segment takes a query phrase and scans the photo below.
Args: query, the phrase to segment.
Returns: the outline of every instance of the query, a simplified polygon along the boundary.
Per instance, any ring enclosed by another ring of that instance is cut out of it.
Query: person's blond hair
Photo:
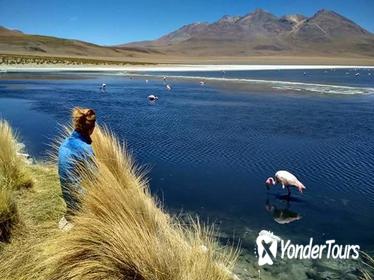
[[[72,120],[74,129],[79,132],[84,134],[88,134],[89,131],[95,126],[96,116],[95,111],[91,109],[85,108],[75,107],[72,111]]]

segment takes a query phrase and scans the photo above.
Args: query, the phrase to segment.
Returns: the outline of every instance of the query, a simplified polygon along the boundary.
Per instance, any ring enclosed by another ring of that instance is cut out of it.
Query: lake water
[[[333,238],[340,244],[359,244],[364,251],[374,251],[374,182],[372,178],[374,167],[374,73],[367,69],[347,70],[228,71],[224,72],[145,73],[157,77],[137,78],[119,73],[104,73],[78,74],[56,73],[48,79],[48,73],[34,74],[0,74],[0,116],[9,120],[19,133],[31,154],[42,160],[51,141],[58,132],[58,125],[69,122],[71,108],[75,106],[91,107],[97,111],[99,123],[106,124],[127,144],[139,164],[150,168],[150,185],[153,193],[159,197],[169,209],[200,214],[203,218],[220,225],[222,241],[239,238],[249,260],[254,258],[253,247],[258,232],[263,229],[270,230],[282,237],[307,244],[312,236],[318,243]],[[303,195],[293,191],[291,202],[281,197],[287,192],[278,186],[267,191],[263,182],[278,170],[289,170],[299,178],[307,188]],[[147,98],[151,93],[160,97],[156,103],[148,103]],[[108,85],[105,92],[100,91],[99,86],[104,82]],[[296,221],[283,224],[289,217],[299,217]],[[165,89],[165,82],[172,84],[171,92]],[[281,272],[268,270],[280,279]],[[302,271],[298,279],[311,276]],[[235,82],[246,83],[247,87],[235,86]],[[204,76],[206,84],[202,86],[198,83]],[[169,77],[164,83],[161,76]],[[199,77],[186,79],[180,76]],[[344,279],[345,271],[339,279]]]

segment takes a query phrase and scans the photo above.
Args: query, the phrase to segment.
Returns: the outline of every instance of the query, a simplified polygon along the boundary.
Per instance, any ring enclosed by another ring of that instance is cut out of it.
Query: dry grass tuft
[[[204,279],[209,280],[232,279],[230,272],[237,254],[231,250],[219,249],[217,245],[211,238],[209,232],[203,230],[197,222],[184,227],[178,220],[167,215],[149,193],[147,184],[142,175],[138,171],[126,150],[112,134],[106,129],[97,128],[93,136],[93,148],[96,155],[94,172],[87,172],[81,171],[82,179],[82,185],[86,190],[86,194],[82,199],[82,206],[80,211],[74,219],[74,228],[68,233],[55,240],[52,245],[54,254],[46,259],[43,263],[44,267],[49,267],[46,278],[51,280],[64,279],[111,279],[184,280]]]
[[[28,280],[32,279],[39,280],[43,279],[47,280],[44,270],[48,268],[42,266],[41,262],[46,258],[53,255],[54,251],[50,251],[50,240],[54,240],[57,236],[65,234],[57,228],[58,221],[62,216],[65,210],[61,195],[61,191],[56,168],[53,166],[39,164],[27,166],[31,174],[33,175],[34,185],[32,189],[23,189],[16,191],[14,196],[17,207],[20,222],[12,230],[12,237],[9,243],[0,243],[0,280]]]
[[[18,223],[19,219],[16,204],[14,200],[14,191],[24,187],[31,187],[33,182],[29,174],[26,169],[25,162],[17,154],[17,141],[16,137],[8,123],[4,120],[0,120],[0,242],[10,242],[12,228]]]
[[[362,251],[360,253],[362,260],[363,266],[364,264],[364,269],[362,269],[360,270],[362,275],[360,276],[360,280],[370,280],[374,279],[374,258],[368,254]]]
[[[8,186],[1,185],[0,188],[0,242],[10,242],[12,228],[17,224],[18,220],[18,214],[16,205],[13,196],[12,192]]]
[[[11,187],[16,190],[24,187],[26,188],[31,187],[33,183],[30,175],[25,167],[26,163],[22,157],[17,156],[17,138],[12,129],[9,125],[5,120],[0,120],[0,183]]]
[[[191,220],[183,223],[179,220],[170,216],[163,211],[159,204],[150,194],[146,180],[120,142],[106,129],[97,128],[93,136],[93,148],[95,152],[94,167],[90,170],[80,170],[82,185],[86,191],[81,208],[73,220],[74,228],[66,233],[57,229],[57,223],[61,212],[58,200],[59,193],[55,169],[48,179],[49,171],[45,168],[30,167],[35,177],[35,192],[24,192],[21,196],[19,213],[25,221],[25,228],[1,253],[0,274],[2,279],[13,280],[35,279],[40,280],[97,280],[101,279],[120,280],[188,280],[202,279],[211,280],[221,280],[236,279],[231,272],[238,253],[232,249],[222,248],[212,239],[213,233],[201,226],[197,220]],[[51,211],[44,220],[42,213]],[[36,206],[38,213],[29,213],[28,209],[34,211]],[[47,200],[53,201],[53,205],[48,205]]]

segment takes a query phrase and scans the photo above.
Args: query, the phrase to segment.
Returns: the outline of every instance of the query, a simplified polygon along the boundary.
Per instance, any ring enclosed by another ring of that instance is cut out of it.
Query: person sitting
[[[67,207],[66,214],[60,221],[59,225],[60,229],[68,230],[73,226],[70,222],[71,218],[78,209],[80,205],[79,200],[79,196],[83,194],[83,189],[80,185],[80,180],[78,172],[79,168],[86,167],[94,155],[91,145],[92,142],[91,137],[95,127],[96,117],[95,110],[76,107],[72,111],[72,119],[74,131],[62,143],[58,151],[58,171],[62,191],[62,195]]]

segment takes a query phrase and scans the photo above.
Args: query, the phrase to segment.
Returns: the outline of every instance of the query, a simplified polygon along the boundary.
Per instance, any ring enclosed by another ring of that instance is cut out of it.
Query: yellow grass
[[[1,185],[0,188],[0,242],[8,242],[11,237],[11,232],[13,228],[18,222],[18,215],[16,205],[13,196],[12,191],[5,185]]]
[[[0,183],[3,184],[7,183],[7,185],[17,189],[24,187],[32,187],[32,180],[30,175],[27,171],[25,167],[25,163],[23,159],[17,155],[17,139],[11,128],[7,122],[3,120],[0,120]]]
[[[93,172],[81,170],[82,185],[87,192],[82,199],[82,206],[73,221],[74,227],[70,232],[63,232],[57,229],[57,211],[43,221],[39,214],[29,216],[27,220],[33,230],[33,235],[26,235],[26,228],[13,243],[5,251],[0,257],[3,261],[0,265],[0,275],[5,279],[41,279],[45,280],[64,279],[124,279],[171,280],[175,279],[182,280],[206,279],[208,280],[233,279],[234,275],[230,272],[233,267],[237,254],[231,249],[222,248],[211,238],[212,234],[196,221],[182,222],[166,213],[150,194],[146,180],[138,171],[129,155],[116,138],[105,129],[96,128],[93,138],[93,147],[96,157]],[[47,193],[48,184],[54,181],[43,181],[43,192]],[[50,197],[59,210],[61,204],[54,197]],[[39,180],[37,179],[35,189],[39,192]],[[41,213],[47,209],[40,207],[37,212]],[[29,207],[24,201],[22,209]],[[40,226],[35,225],[34,221],[40,221]],[[53,183],[53,190],[57,185]],[[27,216],[23,210],[22,215]]]
[[[37,267],[41,267],[39,263],[47,256],[54,253],[48,250],[48,241],[55,239],[58,235],[63,233],[57,227],[58,220],[61,218],[65,210],[61,194],[56,167],[43,164],[28,166],[35,182],[32,189],[22,189],[15,192],[16,196],[16,201],[19,218],[21,222],[16,226],[12,232],[12,238],[10,243],[2,246],[2,250],[0,249],[0,280],[43,279],[47,279],[42,274],[34,277]]]
[[[3,120],[0,120],[0,241],[6,242],[10,241],[12,230],[19,220],[18,218],[17,209],[14,199],[14,191],[23,187],[32,187],[32,180],[29,174],[26,170],[25,162],[17,154],[17,140],[11,128],[7,122]]]
[[[362,275],[360,278],[360,280],[370,280],[374,279],[374,258],[368,254],[362,251],[360,252],[362,260],[364,267],[361,271]]]
[[[233,279],[227,269],[231,269],[236,255],[231,251],[217,250],[217,246],[201,228],[198,223],[191,223],[191,228],[183,227],[180,221],[167,215],[149,193],[147,184],[142,175],[138,173],[131,158],[115,137],[106,130],[97,128],[93,137],[93,148],[96,155],[94,172],[81,172],[82,178],[82,185],[87,192],[82,199],[82,208],[74,220],[74,227],[69,234],[61,236],[53,245],[55,249],[53,257],[47,259],[48,266],[52,268],[48,274],[48,279],[160,279],[177,280],[190,279]]]

